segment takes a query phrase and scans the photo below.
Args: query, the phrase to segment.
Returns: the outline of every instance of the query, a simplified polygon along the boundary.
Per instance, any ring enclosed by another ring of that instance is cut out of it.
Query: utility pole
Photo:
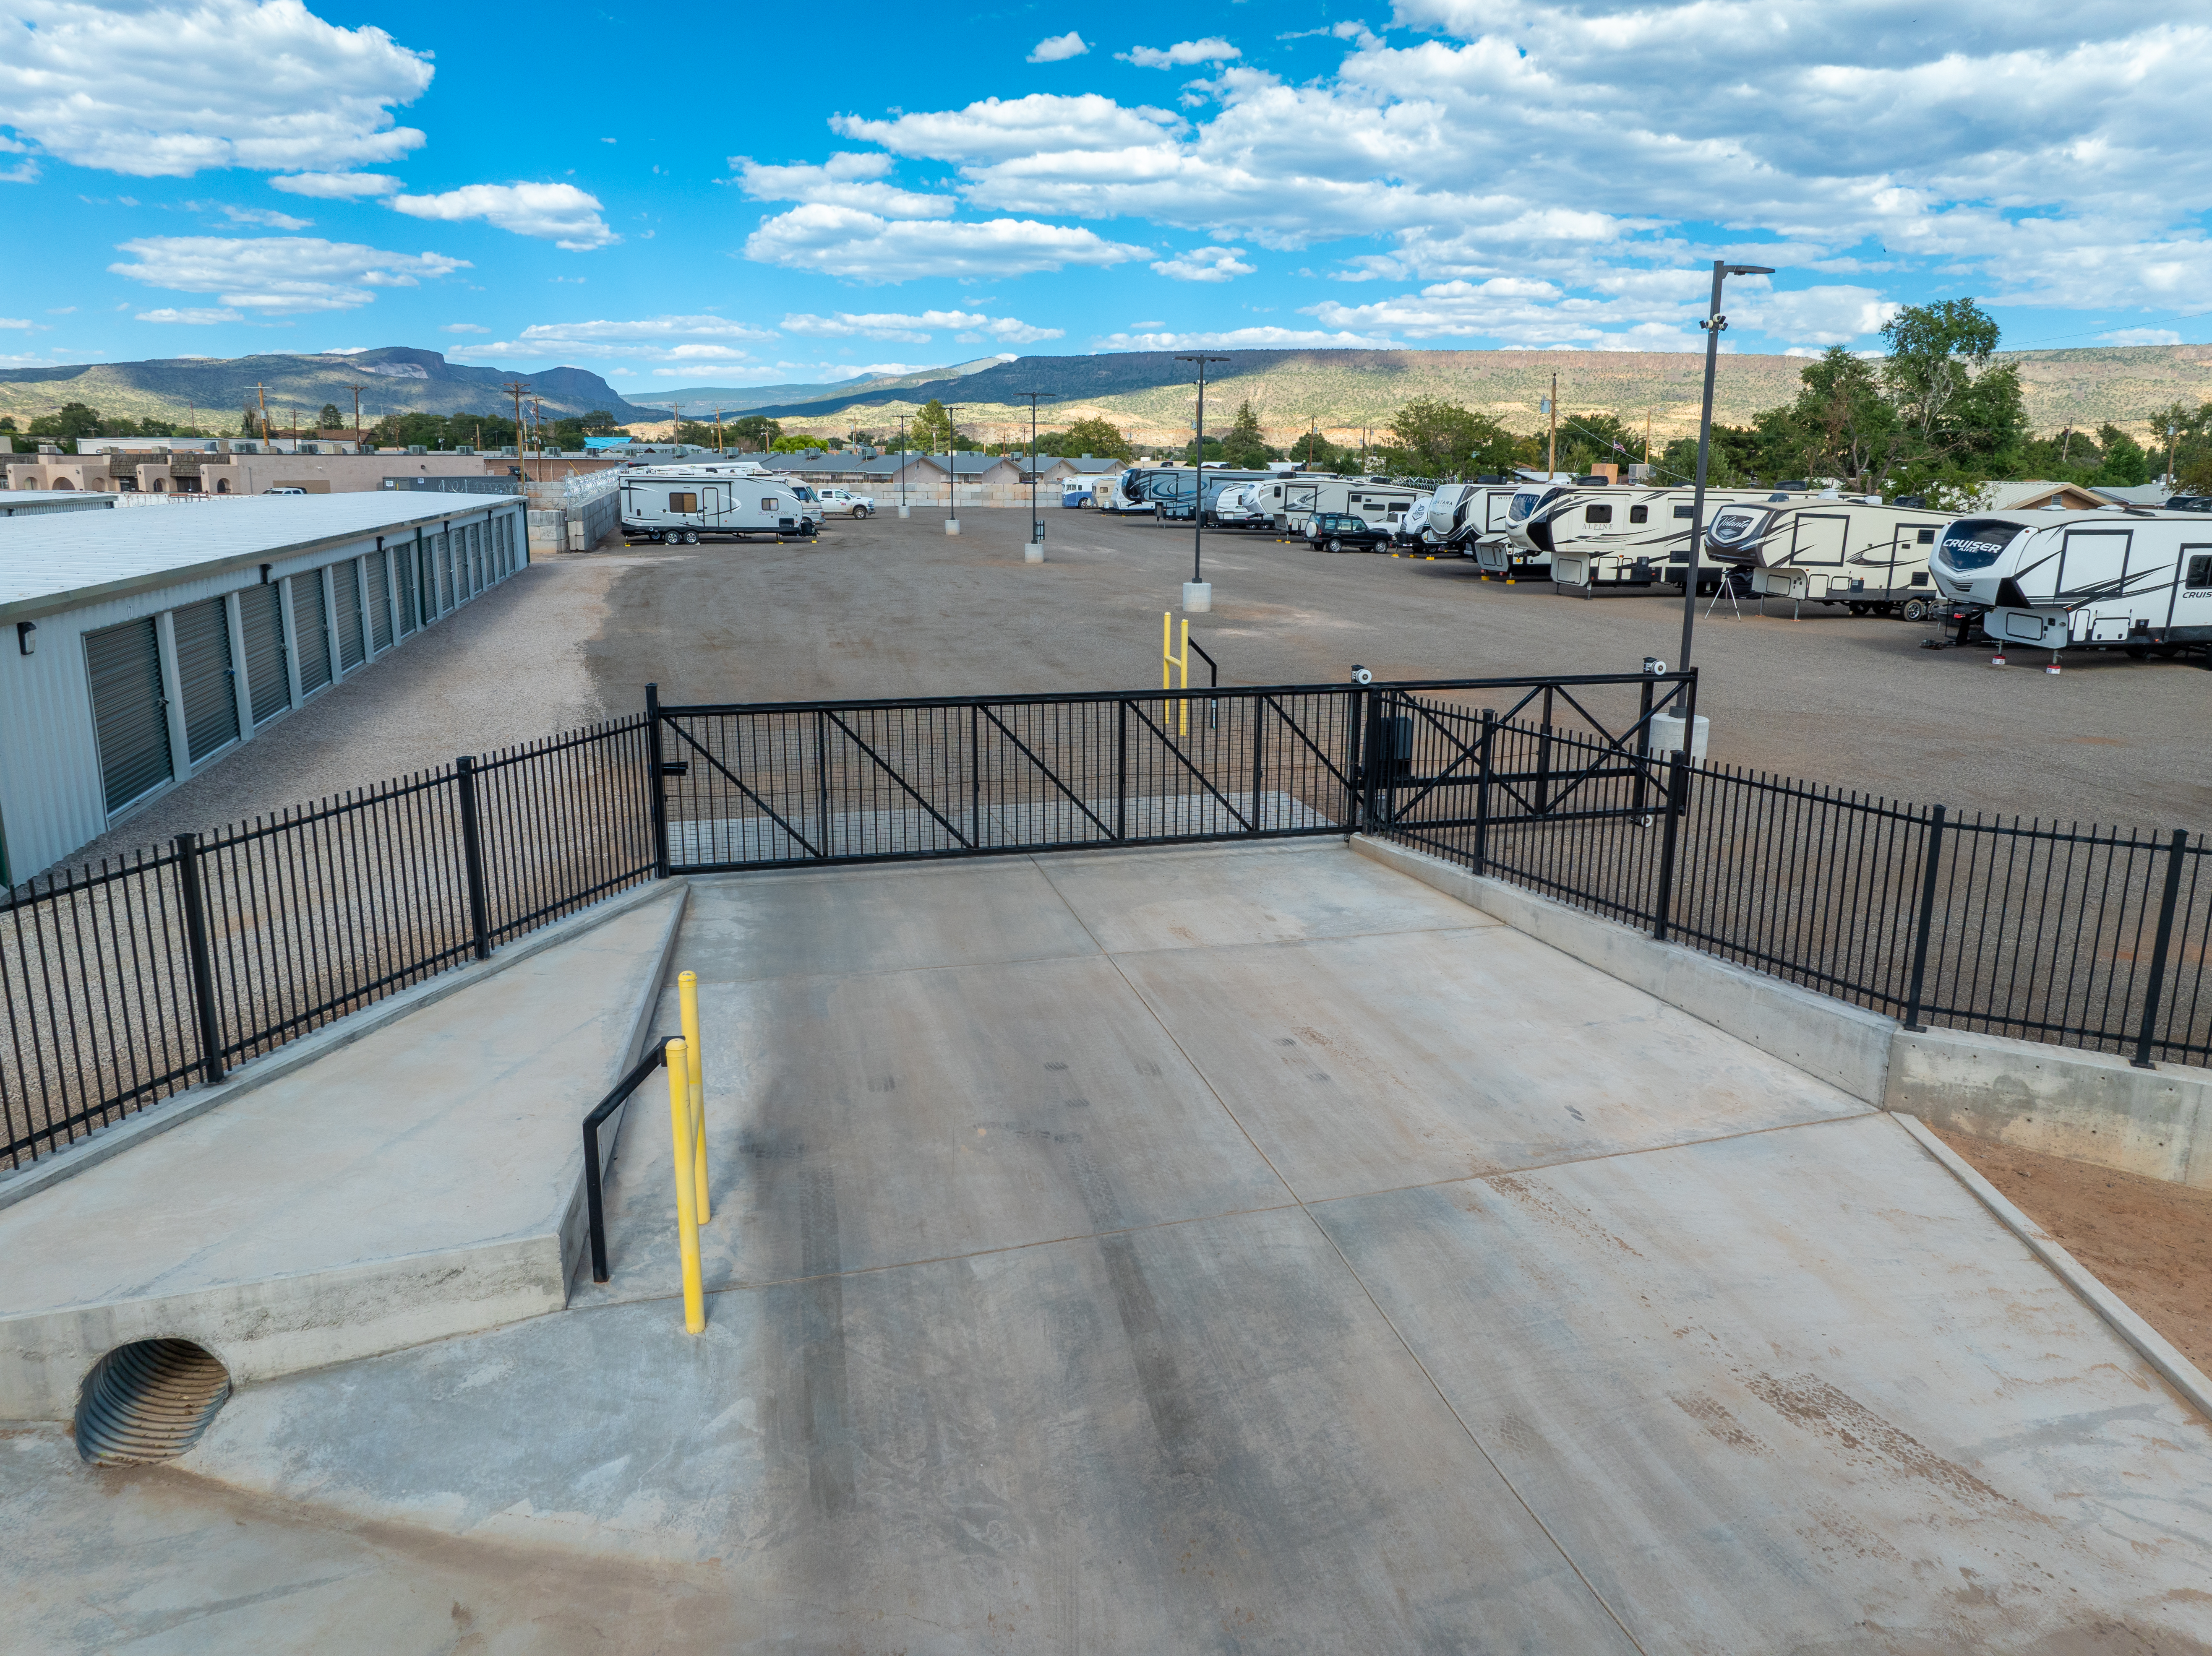
[[[1644,447],[1644,463],[1648,468],[1651,463],[1651,429],[1652,419],[1650,411],[1647,409],[1646,437]]]
[[[256,386],[263,442],[273,441],[273,434],[270,430],[265,397],[265,386],[258,381]]]
[[[957,536],[960,532],[957,515],[957,428],[954,422],[952,405],[944,405],[947,422],[947,437],[948,502],[945,532],[949,536]]]
[[[1550,426],[1547,449],[1547,473],[1556,473],[1556,444],[1558,419],[1557,399],[1557,385],[1558,376],[1555,372],[1551,377],[1551,394],[1547,404],[1550,417]]]
[[[519,382],[507,382],[501,388],[509,393],[513,400],[516,439],[516,454],[519,461],[522,459],[525,451],[521,397],[532,388],[528,384]]]
[[[2168,464],[2166,470],[2166,487],[2171,491],[2175,486],[2174,478],[2174,463],[2176,436],[2176,428],[2170,422],[2166,431],[2168,440]]]
[[[542,397],[533,394],[532,399],[532,446],[543,468],[543,428]]]
[[[363,387],[358,385],[349,385],[346,387],[353,393],[354,410],[356,417],[354,432],[356,447],[360,446],[362,435],[360,400],[360,393]]]
[[[1224,355],[1178,355],[1173,360],[1193,362],[1196,368],[1196,407],[1194,452],[1194,573],[1184,591],[1184,610],[1210,610],[1210,588],[1205,585],[1202,573],[1202,541],[1204,511],[1204,399],[1206,369],[1209,362],[1224,362],[1231,359]]]
[[[1036,550],[1038,561],[1042,561],[1042,550],[1044,539],[1044,528],[1037,509],[1038,436],[1037,432],[1038,407],[1042,400],[1057,400],[1057,394],[1030,391],[1009,393],[1010,398],[1028,399],[1031,404],[1030,482],[1032,521],[1031,545]]]
[[[724,440],[720,413],[716,404],[714,416],[716,437],[716,451],[718,458],[724,458]]]

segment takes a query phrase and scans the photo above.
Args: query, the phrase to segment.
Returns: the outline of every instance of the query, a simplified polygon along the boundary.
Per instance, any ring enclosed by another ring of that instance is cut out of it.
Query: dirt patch
[[[2127,1173],[2114,1171],[1954,1133],[1941,1132],[1939,1136],[2199,1368],[2212,1371],[2212,1194]]]

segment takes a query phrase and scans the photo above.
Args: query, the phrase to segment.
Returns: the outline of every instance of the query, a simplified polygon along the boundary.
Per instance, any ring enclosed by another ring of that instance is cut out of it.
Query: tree
[[[324,430],[343,429],[343,416],[335,403],[326,403],[322,408],[318,417],[318,428]]]
[[[1263,470],[1268,463],[1280,458],[1278,451],[1266,444],[1256,414],[1248,398],[1241,403],[1228,435],[1221,441],[1219,457],[1235,470]]]
[[[1459,405],[1434,399],[1419,399],[1404,405],[1394,418],[1389,428],[1399,441],[1391,452],[1395,466],[1416,476],[1441,478],[1462,476],[1471,471],[1502,470],[1497,464],[1477,464],[1477,455],[1496,461],[1502,451],[1510,454],[1512,440],[1501,423],[1489,416],[1474,413]]]
[[[767,450],[781,436],[780,422],[763,415],[748,415],[730,422],[726,429],[738,440],[738,447],[749,450]]]
[[[1896,409],[1883,397],[1880,376],[1870,363],[1837,345],[1801,370],[1802,391],[1790,412],[1799,432],[1808,440],[1807,458],[1800,469],[1808,476],[1836,475],[1854,489],[1868,488],[1868,476],[1894,453],[1899,428]]]
[[[1986,368],[2001,336],[1998,325],[1971,297],[1904,307],[1881,331],[1891,353],[1883,367],[1883,381],[1902,418],[1917,428],[1923,441],[1933,438],[1938,423],[1977,371]]]
[[[603,409],[594,409],[581,416],[580,422],[581,431],[586,435],[606,436],[615,434],[618,428],[611,412]]]
[[[2140,486],[2150,481],[2151,462],[2148,453],[2125,432],[2108,422],[2099,428],[2098,440],[2103,456],[2102,464],[2092,482],[2124,487]]]
[[[824,440],[807,434],[794,433],[778,436],[772,444],[772,452],[799,452],[823,448]]]
[[[1086,454],[1097,458],[1130,460],[1133,452],[1122,431],[1104,418],[1094,417],[1077,421],[1063,430],[1040,434],[1038,453],[1063,458],[1079,458]]]
[[[97,434],[101,429],[100,417],[97,410],[82,403],[71,401],[64,404],[54,414],[33,418],[28,428],[28,435],[71,441]]]
[[[914,416],[908,432],[908,445],[910,448],[925,452],[944,452],[959,441],[950,415],[939,399],[933,398],[923,404]]]

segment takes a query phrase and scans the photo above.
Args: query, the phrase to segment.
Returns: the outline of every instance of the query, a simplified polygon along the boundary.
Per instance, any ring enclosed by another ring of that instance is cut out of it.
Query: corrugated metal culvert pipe
[[[76,1418],[75,1437],[82,1459],[94,1465],[146,1464],[174,1459],[198,1440],[230,1393],[230,1378],[223,1364],[199,1345],[179,1338],[139,1341],[117,1348],[97,1362],[86,1379]]]

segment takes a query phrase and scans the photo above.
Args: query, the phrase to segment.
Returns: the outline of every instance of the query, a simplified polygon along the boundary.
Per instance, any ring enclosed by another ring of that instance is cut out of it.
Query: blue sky
[[[2212,29],[2189,9],[1896,0],[1648,0],[1641,5],[1405,0],[1395,9],[1290,3],[1115,9],[1110,26],[1052,4],[935,16],[915,8],[762,22],[726,13],[301,4],[295,0],[0,0],[0,199],[15,256],[0,302],[0,363],[416,345],[506,367],[590,367],[625,388],[809,380],[1009,352],[1068,353],[1216,344],[1692,349],[1712,257],[1779,268],[1730,292],[1734,349],[1868,349],[1895,304],[1972,293],[1993,307],[2012,346],[2212,340],[2212,119],[2200,82]]]

